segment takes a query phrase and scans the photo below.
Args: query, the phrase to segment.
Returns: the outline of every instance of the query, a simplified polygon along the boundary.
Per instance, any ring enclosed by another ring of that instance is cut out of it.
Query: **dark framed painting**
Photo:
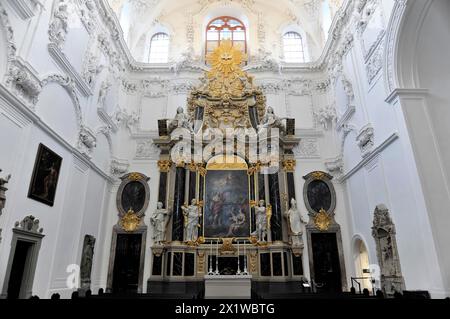
[[[250,236],[250,232],[249,185],[247,170],[208,170],[205,182],[205,203],[203,220],[204,230],[203,228],[204,237],[209,238],[246,238]]]
[[[31,181],[28,194],[28,197],[35,200],[50,206],[54,205],[57,186],[62,162],[62,158],[43,144],[39,144]]]
[[[148,208],[150,196],[150,191],[149,187],[148,182],[150,178],[141,173],[136,172],[132,172],[125,175],[121,177],[122,181],[117,193],[116,200],[117,207],[119,211],[119,216],[123,217],[130,209],[140,217],[144,216],[145,212]]]

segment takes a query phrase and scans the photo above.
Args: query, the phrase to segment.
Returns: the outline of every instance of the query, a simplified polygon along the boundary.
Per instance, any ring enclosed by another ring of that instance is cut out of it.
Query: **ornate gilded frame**
[[[145,191],[145,198],[143,206],[140,211],[134,213],[140,218],[144,216],[149,204],[150,194],[150,189],[148,183],[150,178],[141,173],[133,172],[125,175],[121,177],[122,181],[117,192],[116,199],[116,205],[119,212],[119,217],[121,218],[127,214],[127,209],[123,207],[121,202],[124,189],[129,183],[133,182],[137,182],[141,183],[144,187]]]
[[[249,234],[251,234],[252,226],[252,206],[253,200],[250,198],[251,194],[251,182],[250,178],[254,178],[254,174],[249,174],[249,167],[246,160],[236,155],[229,155],[227,156],[234,159],[231,163],[228,158],[228,160],[221,163],[216,163],[215,160],[218,156],[224,158],[222,154],[211,158],[207,164],[204,174],[203,183],[203,192],[202,196],[204,201],[206,200],[207,189],[206,188],[206,179],[209,171],[228,171],[232,170],[237,171],[244,171],[247,173],[248,189],[248,218],[250,218],[249,229]],[[214,241],[221,240],[224,238],[204,237],[205,232],[204,227],[205,223],[204,219],[205,215],[202,210],[202,228],[201,232],[204,239],[207,240],[212,240]],[[248,240],[249,237],[234,237],[235,240]]]

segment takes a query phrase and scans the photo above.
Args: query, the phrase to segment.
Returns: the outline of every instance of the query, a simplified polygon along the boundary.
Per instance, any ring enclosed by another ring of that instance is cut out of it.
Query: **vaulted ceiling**
[[[107,0],[113,10],[116,14],[121,24],[125,34],[125,39],[132,53],[139,45],[146,33],[150,32],[155,25],[161,24],[167,27],[175,36],[186,35],[186,27],[189,23],[189,19],[194,20],[192,24],[199,34],[205,19],[211,11],[220,15],[221,10],[227,12],[240,10],[245,17],[250,15],[257,18],[248,17],[250,21],[258,21],[253,29],[260,29],[259,24],[267,24],[266,32],[271,32],[288,24],[296,24],[304,31],[316,52],[313,56],[318,56],[325,43],[325,37],[323,27],[323,9],[324,1],[330,8],[331,16],[335,13],[344,0],[220,0]],[[266,49],[270,51],[275,44],[266,44]],[[255,35],[262,30],[257,30]]]

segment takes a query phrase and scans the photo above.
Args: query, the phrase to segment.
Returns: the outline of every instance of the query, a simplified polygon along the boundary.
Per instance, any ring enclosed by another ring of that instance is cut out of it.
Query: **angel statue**
[[[157,208],[153,213],[150,220],[153,228],[153,239],[155,244],[160,245],[164,242],[165,238],[165,233],[166,229],[167,217],[171,215],[170,214],[167,209],[163,209],[163,205],[162,201],[157,203]]]
[[[303,232],[302,229],[302,225],[307,223],[303,217],[298,209],[296,200],[293,197],[291,200],[291,207],[284,215],[288,222],[291,237],[293,246],[302,246],[302,236]]]

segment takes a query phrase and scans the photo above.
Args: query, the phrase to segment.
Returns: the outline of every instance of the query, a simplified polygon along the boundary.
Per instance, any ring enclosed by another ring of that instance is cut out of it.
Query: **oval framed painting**
[[[148,207],[150,194],[150,190],[148,184],[148,177],[140,173],[129,173],[121,178],[122,182],[118,190],[116,200],[117,207],[121,216],[125,215],[130,209],[134,211],[138,216],[143,216]]]
[[[332,176],[324,172],[313,172],[303,177],[306,181],[304,186],[304,190],[303,192],[305,204],[306,207],[310,213],[319,213],[322,208],[329,213],[334,213],[336,206],[336,195],[334,187],[331,181]]]

